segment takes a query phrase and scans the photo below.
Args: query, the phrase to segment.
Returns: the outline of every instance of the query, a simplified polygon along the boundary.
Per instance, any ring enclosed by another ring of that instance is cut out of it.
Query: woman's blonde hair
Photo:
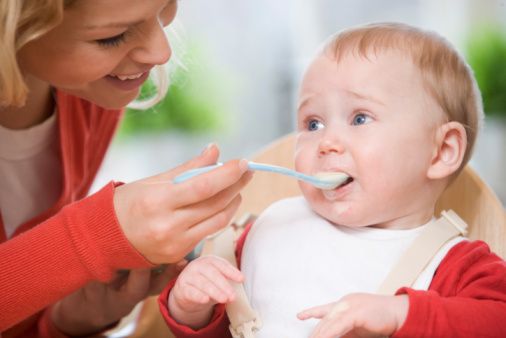
[[[29,42],[39,37],[47,32],[60,22],[63,14],[64,3],[71,2],[66,0],[1,0],[0,6],[0,106],[22,106],[25,102],[28,91],[16,58],[18,51]]]
[[[368,53],[376,53],[386,50],[398,50],[407,54],[418,68],[428,92],[447,115],[447,120],[461,123],[466,131],[467,145],[461,168],[467,163],[471,156],[483,116],[483,109],[481,95],[472,71],[465,61],[448,41],[436,33],[424,30],[401,23],[375,23],[342,31],[331,37],[325,45],[326,50],[334,53],[334,57],[338,60],[347,52],[357,52],[359,56],[367,57]]]
[[[29,93],[17,60],[17,52],[29,42],[45,34],[61,22],[63,15],[64,8],[71,6],[76,0],[0,0],[0,106],[23,106]],[[143,101],[133,101],[130,105],[142,110],[155,104],[163,98],[168,88],[168,77],[164,66],[157,66],[154,82],[157,87],[157,94]]]

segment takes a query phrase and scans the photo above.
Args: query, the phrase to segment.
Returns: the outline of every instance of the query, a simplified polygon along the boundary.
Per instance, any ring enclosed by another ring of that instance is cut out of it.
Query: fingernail
[[[242,172],[246,172],[248,169],[248,160],[245,159],[241,159],[239,162],[239,168],[240,168]]]
[[[201,155],[203,155],[207,153],[215,144],[216,143],[212,142],[210,143],[205,147],[201,153]]]

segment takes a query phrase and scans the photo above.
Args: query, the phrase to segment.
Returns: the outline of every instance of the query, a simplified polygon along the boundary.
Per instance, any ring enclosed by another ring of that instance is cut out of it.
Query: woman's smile
[[[136,90],[140,88],[141,85],[145,82],[148,77],[150,72],[146,70],[146,72],[128,75],[116,75],[110,74],[104,77],[111,85],[118,89],[126,91]]]

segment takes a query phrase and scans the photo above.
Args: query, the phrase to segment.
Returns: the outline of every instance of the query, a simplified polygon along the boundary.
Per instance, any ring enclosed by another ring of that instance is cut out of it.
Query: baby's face
[[[309,67],[302,82],[298,112],[298,132],[295,159],[297,171],[313,174],[324,171],[343,171],[353,179],[347,184],[333,191],[323,191],[302,183],[302,191],[315,211],[333,223],[351,226],[375,226],[393,228],[405,228],[423,224],[432,211],[435,193],[427,177],[427,171],[436,150],[435,137],[436,127],[443,121],[444,115],[439,107],[427,93],[418,69],[413,65],[410,58],[396,51],[385,51],[365,58],[352,54],[343,55],[339,62],[325,54],[317,57]]]

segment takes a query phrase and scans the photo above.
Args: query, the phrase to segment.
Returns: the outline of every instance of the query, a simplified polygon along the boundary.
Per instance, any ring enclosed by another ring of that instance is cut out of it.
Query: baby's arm
[[[187,326],[195,330],[204,327],[210,322],[214,305],[219,303],[224,304],[235,300],[235,294],[231,282],[242,282],[243,278],[242,273],[225,260],[219,257],[213,256],[203,256],[192,262],[183,270],[177,279],[169,295],[167,304],[170,315],[177,322]]]
[[[322,318],[311,338],[322,338],[345,334],[349,337],[377,334],[395,337],[447,337],[454,336],[477,337],[506,337],[506,262],[490,252],[487,245],[482,242],[463,242],[452,249],[439,266],[428,291],[403,288],[398,291],[396,296],[382,296],[370,294],[350,294],[337,303],[319,306],[303,311],[297,316],[301,319]]]
[[[445,337],[454,336],[477,337],[506,337],[506,272],[506,262],[491,252],[485,243],[478,241],[472,242],[463,242],[455,246],[440,264],[428,291],[422,291],[405,288],[400,289],[397,294],[405,294],[409,296],[410,308],[404,325],[396,333],[393,337]]]

